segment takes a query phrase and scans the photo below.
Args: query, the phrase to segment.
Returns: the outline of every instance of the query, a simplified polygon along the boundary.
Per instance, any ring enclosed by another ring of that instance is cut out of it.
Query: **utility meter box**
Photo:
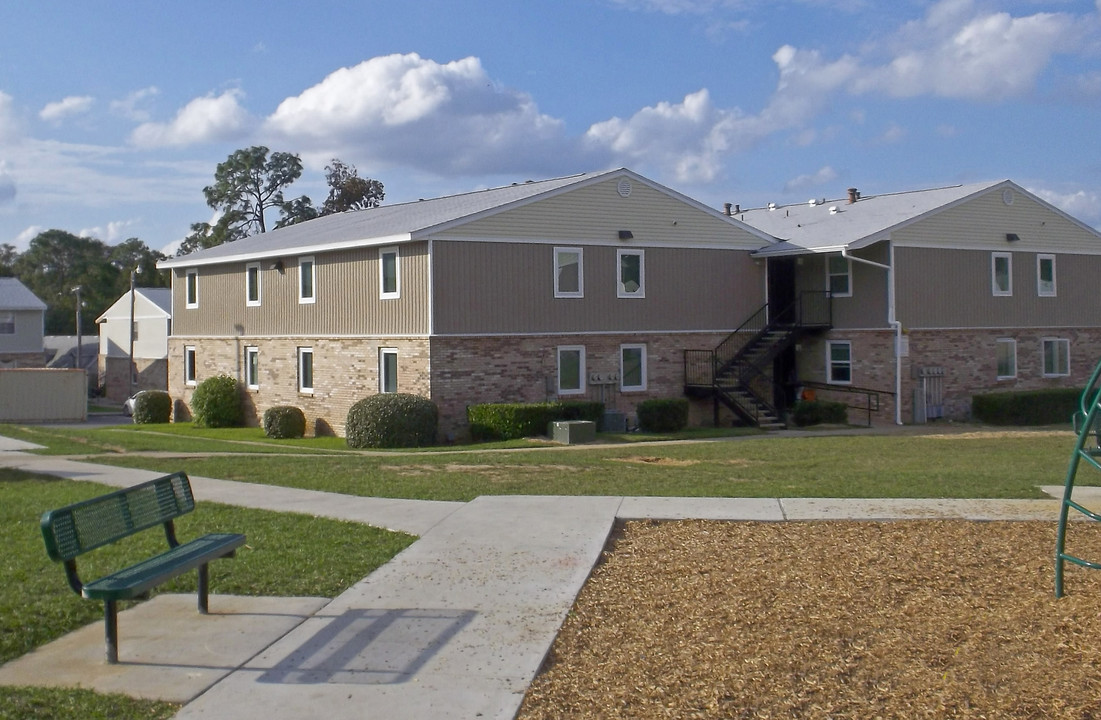
[[[565,444],[576,444],[595,441],[596,437],[596,424],[591,421],[554,421],[549,424],[548,434],[553,441]]]

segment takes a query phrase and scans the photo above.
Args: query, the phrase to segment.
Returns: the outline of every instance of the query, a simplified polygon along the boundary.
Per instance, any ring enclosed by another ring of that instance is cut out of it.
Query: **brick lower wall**
[[[0,368],[46,368],[46,356],[44,351],[37,351],[35,352],[0,352]]]
[[[127,357],[114,357],[99,355],[99,382],[105,398],[121,403],[130,395],[131,386],[127,371],[130,363]],[[136,370],[133,387],[134,392],[141,390],[168,390],[168,362],[167,358],[155,359],[137,358],[133,363]]]

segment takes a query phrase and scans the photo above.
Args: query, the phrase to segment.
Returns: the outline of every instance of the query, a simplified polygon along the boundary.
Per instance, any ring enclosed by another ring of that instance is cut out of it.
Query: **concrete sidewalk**
[[[44,678],[44,668],[65,667],[65,683],[187,702],[177,717],[276,720],[283,718],[512,718],[617,520],[691,518],[762,521],[949,518],[1056,521],[1059,500],[866,500],[757,498],[481,497],[469,503],[426,503],[375,499],[194,478],[197,499],[361,521],[420,534],[420,539],[392,560],[330,602],[308,598],[211,598],[211,616],[196,615],[191,596],[159,596],[120,615],[120,665],[105,666],[101,624],[82,629],[0,668],[0,684],[34,684]],[[0,465],[112,484],[132,484],[159,474],[1,451]],[[164,656],[165,632],[174,636],[175,651]]]

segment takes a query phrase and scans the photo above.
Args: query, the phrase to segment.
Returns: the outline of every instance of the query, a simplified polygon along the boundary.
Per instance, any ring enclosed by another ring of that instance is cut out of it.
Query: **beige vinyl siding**
[[[1098,327],[1101,323],[1101,310],[1096,290],[1097,278],[1101,276],[1101,256],[1056,254],[1057,296],[1040,298],[1037,291],[1037,264],[1035,252],[1012,252],[1012,296],[993,296],[991,282],[991,251],[975,250],[947,250],[931,248],[896,248],[895,257],[899,268],[896,288],[898,315],[904,326],[913,329],[936,328]],[[1009,252],[1004,241],[998,252]]]
[[[628,198],[621,197],[617,189],[619,180],[616,178],[513,209],[437,234],[438,238],[527,239],[567,243],[617,243],[619,230],[630,230],[634,238],[623,245],[688,244],[698,246],[735,246],[755,251],[768,242],[723,218],[709,215],[695,206],[634,181]]]
[[[380,300],[378,248],[367,248],[313,254],[315,265],[315,303],[301,304],[298,300],[297,257],[283,258],[283,273],[272,268],[273,261],[265,259],[260,266],[261,302],[259,306],[247,306],[245,299],[245,263],[199,267],[199,308],[186,309],[184,295],[185,269],[175,269],[173,300],[174,334],[179,336],[380,335],[426,334],[428,330],[428,267],[427,242],[400,245],[401,298]]]
[[[832,299],[833,323],[834,328],[852,328],[861,329],[888,327],[887,286],[887,270],[853,260],[851,273],[852,295],[848,297],[836,297]],[[825,292],[827,285],[827,272],[828,254],[799,257],[797,261],[797,287],[799,291]],[[870,248],[851,253],[864,259],[884,265],[888,264],[888,250],[884,242]]]
[[[6,320],[9,314],[14,322],[15,333],[11,334],[0,334],[0,352],[39,352],[43,350],[43,336],[44,314],[41,310],[8,310],[0,309],[0,316]]]
[[[571,245],[583,249],[584,298],[554,298],[553,280],[554,244],[435,241],[433,247],[433,280],[435,292],[434,327],[435,334],[522,333],[719,330],[735,328],[763,303],[764,265],[755,263],[745,251],[654,248],[633,241],[622,245],[645,251],[645,298],[617,298],[617,246]]]

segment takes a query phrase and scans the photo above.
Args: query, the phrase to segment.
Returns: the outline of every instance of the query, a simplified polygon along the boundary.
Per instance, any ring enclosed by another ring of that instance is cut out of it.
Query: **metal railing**
[[[880,395],[894,395],[893,392],[884,391],[847,385],[839,385],[815,382],[804,382],[799,384],[805,389],[834,393],[842,395],[857,395],[865,397],[863,404],[855,404],[848,402],[842,403],[849,408],[866,412],[867,419],[866,423],[869,428],[872,424],[872,414],[880,410]]]

